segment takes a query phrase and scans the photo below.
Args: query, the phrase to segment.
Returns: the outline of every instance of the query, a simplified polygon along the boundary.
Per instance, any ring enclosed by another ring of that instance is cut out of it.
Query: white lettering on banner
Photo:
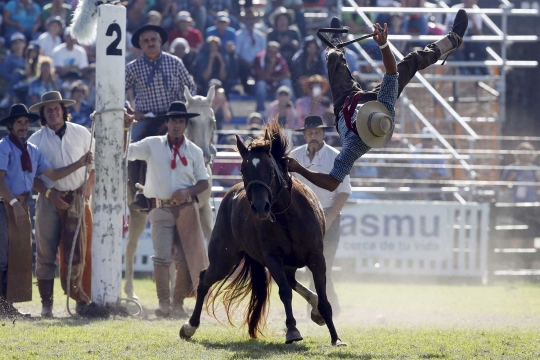
[[[368,204],[347,204],[342,211],[341,236],[337,254],[337,258],[351,258],[371,256],[377,256],[386,258],[407,257],[423,257],[436,258],[448,256],[448,252],[451,248],[452,222],[448,208],[443,205],[426,203],[421,206],[414,206],[404,203],[399,204],[391,203],[370,203]]]

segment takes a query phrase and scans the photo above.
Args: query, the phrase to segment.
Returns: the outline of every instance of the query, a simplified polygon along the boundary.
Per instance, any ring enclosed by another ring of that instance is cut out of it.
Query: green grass
[[[133,359],[137,358],[176,359],[415,359],[540,359],[540,287],[530,284],[487,286],[381,284],[349,283],[337,283],[343,310],[335,322],[340,337],[350,345],[345,348],[332,348],[326,327],[320,327],[306,320],[306,305],[300,297],[295,295],[293,305],[299,329],[305,340],[291,345],[284,345],[284,311],[274,285],[271,303],[271,309],[265,339],[254,340],[248,339],[246,329],[222,325],[205,314],[199,329],[191,341],[179,340],[178,331],[185,320],[170,320],[156,319],[153,312],[157,306],[154,284],[149,280],[137,280],[136,291],[145,309],[143,316],[136,318],[112,318],[108,320],[83,320],[70,318],[65,309],[65,299],[57,282],[55,289],[55,319],[43,320],[39,318],[40,306],[36,288],[33,302],[18,304],[20,310],[30,311],[36,318],[32,320],[12,322],[0,319],[0,359],[62,358],[81,359]],[[189,299],[186,308],[191,311],[195,301]]]

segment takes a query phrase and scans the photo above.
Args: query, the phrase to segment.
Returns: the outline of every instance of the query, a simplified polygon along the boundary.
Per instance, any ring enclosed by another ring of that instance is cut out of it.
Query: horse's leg
[[[314,259],[308,266],[309,270],[312,272],[316,290],[318,297],[318,310],[325,321],[330,332],[332,345],[339,346],[346,346],[346,344],[340,340],[332,320],[332,310],[326,294],[326,266],[323,254],[319,253],[313,255]]]
[[[279,288],[279,296],[285,307],[287,332],[286,335],[286,344],[289,344],[295,341],[301,341],[303,339],[299,331],[296,327],[296,321],[293,315],[292,308],[292,289],[287,279],[282,261],[274,256],[269,254],[265,255],[265,264],[275,282],[276,282]]]
[[[141,213],[135,210],[130,210],[130,215],[129,228],[127,236],[127,240],[125,258],[126,269],[125,274],[125,280],[124,291],[128,298],[137,300],[139,298],[135,295],[133,282],[134,276],[134,262],[135,256],[138,246],[139,239],[145,228],[147,223],[147,216],[145,213]]]
[[[199,276],[199,283],[197,287],[197,294],[196,303],[192,314],[190,318],[181,328],[179,334],[182,339],[190,339],[195,333],[200,324],[200,319],[206,295],[211,287],[217,282],[224,279],[229,273],[233,266],[240,262],[241,258],[236,256],[236,258],[224,256],[216,259],[211,257],[209,266],[206,270],[202,270]]]
[[[306,300],[312,308],[311,313],[311,318],[317,325],[323,326],[326,324],[325,321],[318,311],[318,297],[316,293],[312,291],[296,280],[295,276],[296,268],[286,268],[285,270],[289,286]]]

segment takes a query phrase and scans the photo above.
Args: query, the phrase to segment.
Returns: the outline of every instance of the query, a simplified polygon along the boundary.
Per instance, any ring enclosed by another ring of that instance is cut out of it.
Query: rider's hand
[[[81,167],[92,164],[94,159],[93,154],[91,151],[89,151],[78,160],[79,166],[80,167]]]
[[[387,41],[388,33],[388,27],[386,23],[384,24],[384,28],[382,28],[380,24],[376,23],[373,26],[374,32],[375,34],[373,38],[377,43],[380,46],[384,45]]]
[[[135,120],[136,116],[137,115],[130,114],[128,110],[126,109],[124,109],[124,128],[128,128],[130,127],[132,123],[136,123],[137,121]]]

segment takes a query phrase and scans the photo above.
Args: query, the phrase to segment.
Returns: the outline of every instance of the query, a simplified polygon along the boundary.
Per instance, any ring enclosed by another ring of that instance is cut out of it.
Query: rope
[[[82,223],[82,219],[84,215],[85,198],[88,176],[89,164],[85,169],[85,176],[81,195],[83,199],[74,236],[72,242],[68,266],[67,285],[67,293],[66,306],[67,312],[73,317],[77,316],[71,312],[69,305],[70,295],[72,263],[74,254],[74,250],[76,242]],[[92,113],[90,117],[92,120],[91,135],[91,139],[88,151],[91,151],[94,138],[95,128],[95,116],[101,114],[120,111],[124,112],[124,108],[120,109],[111,109]],[[131,302],[136,304],[139,310],[132,316],[139,316],[142,312],[142,307],[138,301],[126,298],[120,298],[121,301]],[[131,125],[128,134],[128,147],[130,142]],[[127,195],[127,188],[126,181],[124,181],[124,187],[126,190],[125,194]],[[126,212],[126,206],[124,209],[124,219],[127,219]],[[125,160],[125,165],[127,169],[127,154]]]

